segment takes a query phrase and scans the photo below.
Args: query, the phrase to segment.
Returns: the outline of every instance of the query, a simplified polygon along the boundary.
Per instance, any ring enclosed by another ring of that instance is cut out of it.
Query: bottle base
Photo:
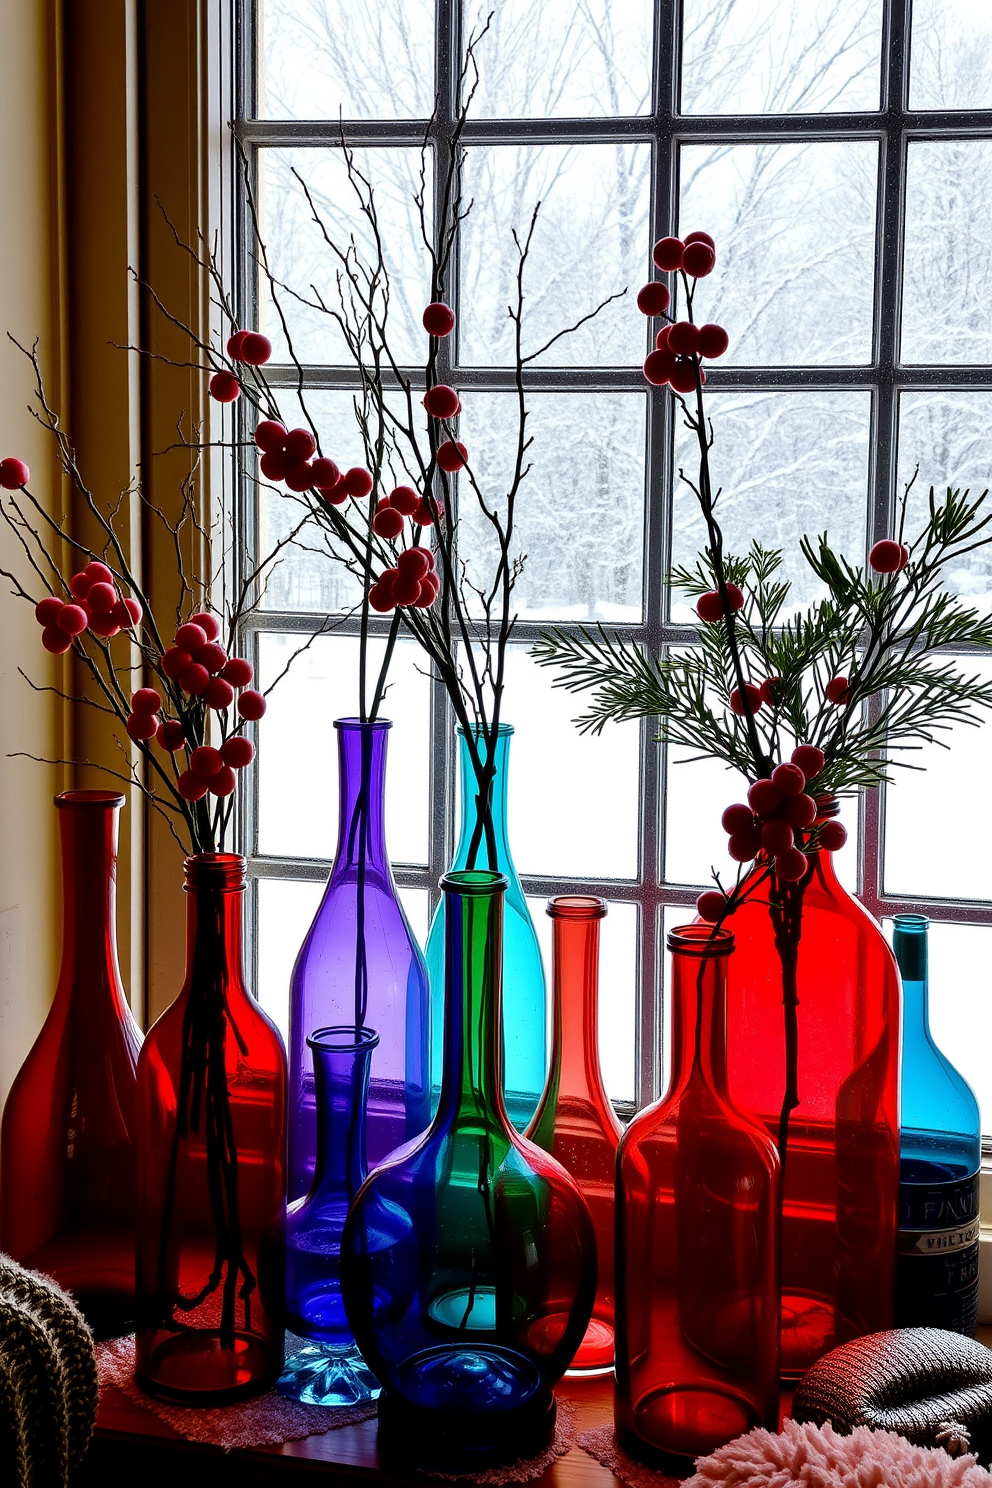
[[[408,1469],[411,1458],[419,1468],[444,1472],[476,1471],[532,1457],[546,1449],[552,1439],[556,1417],[556,1401],[549,1387],[541,1387],[530,1361],[520,1361],[535,1378],[535,1386],[519,1404],[499,1397],[500,1384],[507,1385],[509,1351],[483,1345],[476,1349],[428,1351],[446,1355],[443,1372],[453,1389],[444,1405],[415,1405],[402,1395],[384,1388],[379,1400],[379,1446],[385,1460]],[[460,1379],[474,1374],[477,1383],[487,1382],[488,1409],[469,1409],[458,1399]],[[433,1376],[430,1389],[421,1394],[445,1393],[436,1368],[438,1361],[421,1357],[403,1367],[406,1375],[413,1363],[420,1378]]]
[[[306,1404],[328,1407],[346,1407],[376,1400],[382,1388],[354,1343],[336,1346],[301,1339],[287,1358],[285,1368],[276,1383],[277,1390],[285,1397]]]
[[[812,1364],[834,1347],[836,1341],[836,1312],[833,1298],[817,1293],[783,1288],[781,1302],[781,1351],[780,1370],[783,1378],[792,1380],[800,1378]]]
[[[135,1381],[145,1392],[171,1404],[221,1406],[245,1400],[264,1392],[276,1382],[282,1366],[282,1350],[274,1348],[272,1341],[242,1330],[235,1333],[234,1349],[221,1347],[219,1330],[193,1329],[181,1333],[160,1335],[149,1347],[138,1339]]]
[[[588,1378],[604,1376],[613,1373],[615,1358],[615,1339],[613,1326],[609,1323],[593,1317],[566,1373],[568,1378]]]
[[[742,1394],[713,1380],[693,1384],[663,1387],[647,1393],[633,1404],[633,1427],[616,1421],[617,1440],[625,1452],[648,1465],[664,1470],[681,1472],[698,1457],[706,1455],[763,1423],[752,1401]]]

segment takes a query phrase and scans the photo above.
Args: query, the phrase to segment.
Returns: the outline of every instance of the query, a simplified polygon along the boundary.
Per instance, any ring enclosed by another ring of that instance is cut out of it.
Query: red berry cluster
[[[708,623],[716,623],[722,618],[723,608],[719,590],[710,590],[701,595],[696,603],[696,612],[700,619]],[[724,586],[729,606],[732,612],[740,611],[744,604],[744,595],[736,584],[727,582]]]
[[[657,333],[655,347],[644,362],[644,376],[654,386],[671,385],[677,393],[689,393],[696,388],[696,372],[701,358],[713,359],[723,355],[729,347],[729,338],[724,328],[714,323],[697,326],[690,321],[677,321],[664,326]],[[680,270],[695,278],[711,273],[716,261],[714,241],[708,234],[696,232],[688,235],[684,241],[674,237],[662,238],[654,247],[654,261],[659,268],[668,271]],[[637,298],[638,306],[646,316],[664,315],[671,298],[667,286],[653,280],[641,289]],[[700,381],[706,383],[705,373],[700,371]]]
[[[253,677],[253,667],[245,658],[229,657],[218,641],[219,627],[213,615],[202,611],[177,628],[173,645],[164,652],[161,662],[162,671],[190,696],[202,698],[206,706],[220,711],[232,706],[236,689],[242,689],[237,701],[237,710],[242,719],[254,721],[262,717],[266,709],[265,696],[247,687]]]
[[[227,341],[227,352],[232,361],[258,366],[267,362],[273,353],[269,338],[254,331],[238,330]],[[209,380],[209,394],[220,403],[232,403],[240,396],[241,386],[237,376],[228,370],[222,370],[215,373]]]
[[[200,799],[208,792],[217,797],[227,797],[234,791],[236,784],[235,772],[247,766],[254,757],[255,750],[251,741],[240,735],[233,735],[222,743],[219,748],[207,745],[196,746],[190,754],[188,768],[180,773],[176,787],[185,800],[194,801]],[[162,729],[169,728],[170,724],[163,724]],[[166,745],[162,747],[180,747]]]
[[[905,567],[909,559],[909,551],[907,547],[890,539],[883,539],[874,544],[869,555],[869,564],[874,571],[883,574],[891,574],[899,571]]]
[[[373,484],[371,473],[361,467],[354,467],[342,473],[334,461],[324,457],[316,457],[317,443],[310,430],[303,428],[288,430],[277,420],[263,420],[256,427],[254,437],[256,445],[261,452],[260,469],[265,478],[274,481],[284,481],[290,490],[299,493],[316,488],[322,500],[331,505],[341,505],[349,496],[360,498],[368,496]]]
[[[414,546],[400,553],[395,566],[385,570],[369,591],[369,603],[377,612],[384,613],[399,607],[431,608],[440,590],[440,581],[436,572],[434,556],[428,548]]]
[[[141,604],[134,598],[122,598],[115,584],[112,570],[105,564],[94,559],[71,578],[69,584],[72,601],[67,602],[55,596],[46,597],[37,604],[34,614],[43,628],[42,643],[47,651],[58,654],[68,650],[74,638],[88,630],[102,639],[108,639],[139,624],[142,618]]]

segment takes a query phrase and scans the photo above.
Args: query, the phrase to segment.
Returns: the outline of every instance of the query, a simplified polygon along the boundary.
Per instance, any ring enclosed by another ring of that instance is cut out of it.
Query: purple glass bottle
[[[398,900],[385,845],[384,800],[386,749],[390,721],[335,720],[338,739],[340,792],[338,841],[332,870],[322,901],[297,957],[291,983],[289,1038],[289,1201],[308,1193],[315,1168],[317,1133],[313,1057],[306,1040],[318,1028],[334,1025],[374,1026],[381,1034],[372,1058],[366,1125],[367,1156],[371,1167],[401,1143],[418,1135],[429,1124],[429,998],[426,965]]]

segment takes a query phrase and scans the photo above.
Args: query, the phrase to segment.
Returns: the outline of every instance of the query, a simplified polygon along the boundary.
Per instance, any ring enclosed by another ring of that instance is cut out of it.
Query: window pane
[[[702,283],[697,295],[696,320],[724,324],[731,338],[726,363],[739,365],[856,364],[870,361],[872,323],[877,147],[869,142],[684,147],[680,153],[681,186],[680,229],[705,229],[717,240],[717,271]]]
[[[893,770],[895,783],[886,789],[884,883],[887,894],[973,900],[992,899],[992,865],[984,833],[966,830],[970,823],[987,821],[992,811],[992,781],[988,769],[990,738],[987,721],[978,728],[958,725],[939,735],[949,749],[930,744],[903,756],[914,768]],[[963,673],[987,680],[992,674],[992,661],[973,656],[957,658]],[[966,819],[956,808],[952,792],[957,784],[967,781]]]
[[[341,263],[327,245],[293,169],[299,171],[331,240],[346,248],[353,235],[360,263],[374,268],[374,237],[349,180],[342,155],[339,149],[260,149],[259,153],[261,231],[274,277],[289,289],[277,291],[298,359],[307,364],[348,365],[352,362],[333,317],[319,308],[318,294],[331,311],[339,308],[337,279]],[[420,318],[429,299],[430,269],[415,199],[420,189],[421,152],[420,148],[355,149],[355,165],[372,186],[390,292],[387,332],[394,356],[403,365],[426,361],[427,339]],[[284,362],[290,358],[279,318],[267,293],[261,295],[263,331],[273,340],[273,361]],[[427,170],[426,195],[430,213],[431,178]]]
[[[641,607],[646,403],[643,394],[535,394],[528,394],[526,433],[534,442],[525,459],[532,466],[516,497],[513,553],[527,556],[514,592],[521,617],[639,622]],[[479,483],[490,505],[503,512],[517,446],[517,396],[509,393],[466,393],[460,427]],[[459,529],[474,579],[489,579],[496,570],[497,549],[492,529],[470,489],[460,486]]]
[[[882,7],[880,0],[761,0],[684,0],[682,92],[682,108],[684,113],[787,113],[873,110],[879,108]]]
[[[572,0],[505,0],[494,6],[490,0],[465,0],[464,38],[480,30],[491,15],[490,26],[477,51],[480,81],[471,112],[478,117],[562,117],[644,114],[651,108],[652,0],[585,0],[581,5]]]
[[[992,240],[988,228],[988,203],[992,194],[992,140],[917,141],[909,145],[907,168],[905,265],[902,329],[902,360],[907,363],[978,364],[992,360]]]
[[[267,117],[301,119],[427,118],[432,111],[434,92],[434,0],[259,0],[260,113]]]
[[[511,231],[526,236],[536,203],[542,204],[525,271],[523,346],[525,356],[594,309],[600,300],[626,287],[634,293],[647,275],[645,253],[648,237],[650,146],[598,144],[478,147],[467,150],[464,196],[474,202],[462,235],[459,354],[464,363],[505,365],[513,363],[513,328],[506,311],[515,301],[518,262]],[[544,366],[639,364],[645,356],[645,327],[629,293],[571,335],[561,339],[539,359]]]
[[[723,488],[717,506],[728,553],[745,554],[753,538],[784,552],[783,574],[793,582],[792,609],[809,603],[824,592],[799,551],[800,537],[828,532],[832,545],[856,563],[865,561],[870,398],[868,392],[813,391],[801,392],[715,393],[708,400],[716,438],[710,457],[714,485]],[[692,563],[705,546],[705,529],[694,493],[676,477],[673,525],[673,559],[676,564]],[[694,480],[699,466],[696,437],[676,421],[676,460]],[[694,620],[694,613],[681,595],[672,594],[672,616],[678,621]]]
[[[636,1017],[638,970],[638,907],[627,902],[607,901],[608,913],[600,923],[600,952],[599,1039],[600,1063],[608,1096],[613,1101],[635,1101]],[[528,904],[536,928],[550,987],[552,960],[552,923],[546,912],[547,899],[528,896]],[[548,1006],[549,1020],[548,1037],[550,1048],[552,1006],[549,992]]]
[[[985,0],[913,0],[909,99],[911,109],[975,109],[992,107],[992,11]]]
[[[294,662],[269,699],[269,708],[260,726],[259,759],[258,851],[263,854],[330,860],[334,854],[337,830],[338,778],[335,717],[358,715],[358,637],[327,636],[318,638]],[[398,639],[382,716],[395,720],[389,741],[386,783],[386,829],[388,849],[392,862],[426,863],[428,842],[429,692],[422,652],[414,641]],[[263,687],[269,686],[307,637],[265,632],[260,637],[260,671]],[[385,640],[374,638],[369,641],[370,691],[383,655]]]
[[[918,465],[919,473],[908,500],[906,531],[912,539],[927,521],[929,492],[932,485],[938,500],[945,498],[947,487],[970,490],[976,496],[992,484],[992,393],[980,391],[947,391],[934,389],[923,392],[902,392],[899,404],[899,496]],[[984,548],[964,555],[946,575],[947,588],[982,610],[992,609],[992,549]]]

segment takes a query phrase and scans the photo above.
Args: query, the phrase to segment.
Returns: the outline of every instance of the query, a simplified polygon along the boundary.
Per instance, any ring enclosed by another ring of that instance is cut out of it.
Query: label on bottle
[[[900,1190],[897,1272],[897,1326],[927,1326],[943,1328],[971,1335],[977,1326],[979,1238],[979,1173],[961,1180],[930,1183],[901,1183]]]

